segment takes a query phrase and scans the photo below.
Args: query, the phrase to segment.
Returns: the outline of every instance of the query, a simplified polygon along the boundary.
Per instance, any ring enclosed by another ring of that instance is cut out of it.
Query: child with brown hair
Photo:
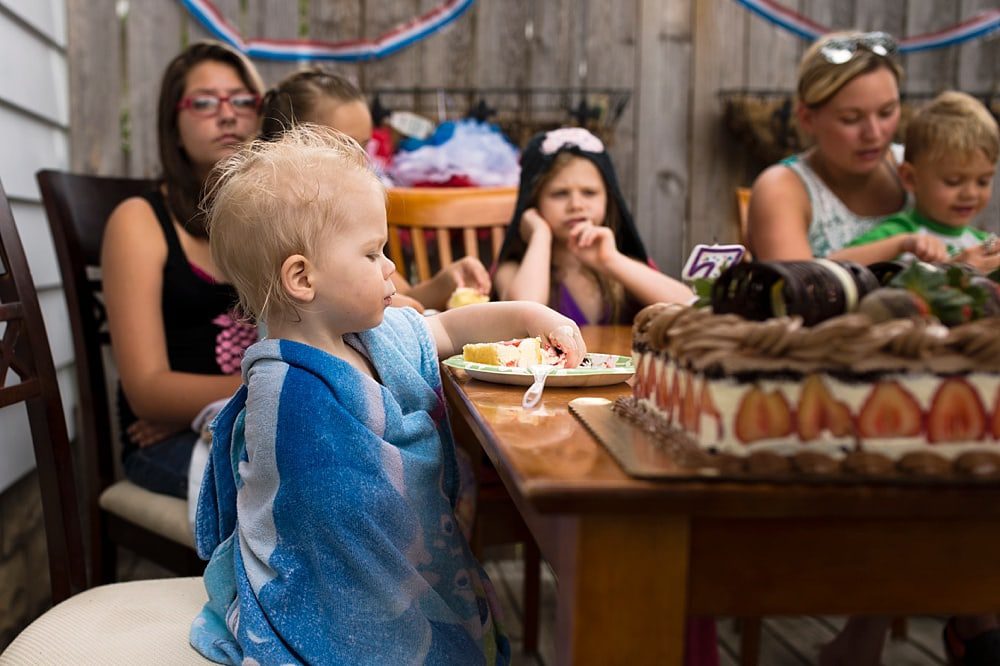
[[[985,273],[1000,267],[1000,246],[986,232],[971,226],[973,219],[989,203],[1000,147],[1000,133],[996,120],[980,102],[964,92],[943,92],[914,116],[906,130],[905,161],[899,166],[899,174],[905,188],[915,196],[915,208],[892,216],[848,244],[857,251],[849,258],[866,263],[890,260],[907,253],[926,261],[959,261],[969,264]]]
[[[142,196],[129,198],[114,209],[104,231],[101,253],[104,298],[113,351],[120,377],[117,405],[123,445],[123,467],[128,480],[148,490],[181,498],[196,493],[199,467],[191,461],[200,434],[190,426],[207,406],[230,397],[239,385],[239,362],[245,349],[258,338],[255,329],[232,314],[237,292],[222,279],[210,257],[207,233],[198,206],[206,177],[215,164],[258,135],[262,82],[251,61],[231,47],[217,42],[203,41],[190,44],[167,65],[161,81],[157,121],[162,176],[158,185]]]
[[[288,130],[273,142],[257,141],[220,166],[212,193],[209,222],[212,257],[238,291],[242,307],[265,325],[270,337],[250,347],[243,361],[243,386],[215,421],[212,453],[199,501],[196,536],[199,554],[210,560],[204,576],[210,599],[192,628],[191,642],[205,657],[224,663],[509,663],[510,646],[497,621],[497,607],[490,583],[455,524],[456,462],[439,372],[439,358],[456,353],[466,343],[539,335],[565,355],[568,367],[579,365],[586,348],[574,322],[536,303],[496,303],[472,305],[431,317],[391,306],[393,263],[382,253],[387,240],[385,192],[360,144],[331,129],[305,125]]]
[[[652,267],[617,183],[613,166],[601,140],[583,128],[563,128],[535,135],[523,152],[518,201],[497,261],[493,285],[502,300],[527,300],[547,304],[581,324],[630,323],[639,308],[657,302],[688,302],[694,297],[687,287]]]

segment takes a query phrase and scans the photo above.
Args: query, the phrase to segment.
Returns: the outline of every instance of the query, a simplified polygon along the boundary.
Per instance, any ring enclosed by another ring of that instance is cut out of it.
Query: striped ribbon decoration
[[[904,38],[899,41],[899,52],[910,53],[950,46],[981,37],[1000,28],[1000,8],[981,12],[966,20],[945,29],[911,37]],[[831,28],[823,26],[772,0],[735,0],[740,4],[756,14],[804,39],[812,41],[827,33],[832,32]]]
[[[392,54],[417,42],[452,22],[471,6],[475,0],[447,0],[429,11],[372,40],[349,40],[335,43],[309,40],[244,39],[233,25],[229,23],[209,0],[181,0],[182,4],[205,28],[212,35],[244,53],[251,58],[288,61],[329,60],[353,62],[376,60]]]

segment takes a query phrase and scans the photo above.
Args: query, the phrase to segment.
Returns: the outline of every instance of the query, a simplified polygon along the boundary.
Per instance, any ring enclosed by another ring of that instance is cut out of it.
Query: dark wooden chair
[[[188,526],[187,505],[183,500],[154,493],[116,477],[116,450],[111,422],[111,405],[105,361],[110,345],[99,268],[101,243],[106,222],[113,209],[123,200],[154,188],[155,181],[104,177],[43,170],[37,176],[58,257],[73,335],[79,402],[78,422],[83,462],[84,489],[90,534],[90,564],[94,580],[106,583],[116,580],[117,548],[118,544],[180,575],[198,575],[204,570],[204,563],[197,558]]]
[[[2,665],[73,663],[171,663],[196,662],[199,657],[187,642],[189,626],[207,598],[200,578],[145,581],[92,588],[88,577],[73,462],[55,370],[35,288],[5,193],[0,189],[0,407],[25,404],[36,458],[46,536],[53,603],[58,604],[23,631],[0,656]]]

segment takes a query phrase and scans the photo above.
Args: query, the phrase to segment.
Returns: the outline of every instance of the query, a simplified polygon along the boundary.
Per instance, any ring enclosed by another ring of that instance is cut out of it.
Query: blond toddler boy
[[[1000,147],[1000,132],[996,121],[982,104],[967,94],[952,91],[941,94],[915,115],[906,130],[905,161],[899,166],[899,175],[904,187],[914,195],[915,207],[888,218],[874,228],[850,242],[848,246],[865,246],[867,263],[889,260],[908,253],[921,260],[934,262],[955,261],[967,263],[983,272],[989,272],[1000,266],[1000,245],[985,232],[971,226],[971,222],[986,206],[990,199]]]
[[[215,262],[236,288],[244,309],[266,325],[269,337],[248,349],[242,365],[243,385],[215,422],[211,457],[199,498],[196,538],[199,554],[210,560],[204,577],[210,600],[192,626],[191,642],[205,657],[223,663],[428,663],[507,664],[511,648],[500,626],[492,587],[455,523],[456,463],[439,373],[439,359],[460,351],[463,344],[538,334],[565,354],[569,366],[578,365],[586,349],[575,323],[543,306],[518,302],[474,305],[426,318],[409,308],[391,308],[393,263],[382,253],[387,240],[385,193],[359,144],[334,130],[306,125],[291,129],[274,142],[255,142],[219,167],[209,210],[210,246]]]

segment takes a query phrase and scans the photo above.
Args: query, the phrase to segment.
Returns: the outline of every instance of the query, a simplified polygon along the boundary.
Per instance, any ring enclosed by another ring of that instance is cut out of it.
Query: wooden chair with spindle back
[[[116,476],[115,452],[107,378],[112,369],[104,367],[110,346],[100,275],[100,253],[104,229],[111,212],[124,199],[140,195],[156,186],[156,181],[86,175],[42,169],[37,176],[60,267],[70,319],[76,363],[76,383],[79,396],[79,435],[84,456],[85,489],[90,529],[91,564],[93,580],[105,583],[115,581],[118,544],[180,575],[201,574],[205,564],[196,556],[189,526],[186,501],[149,491]]]
[[[402,276],[410,282],[423,282],[454,260],[452,232],[461,236],[462,256],[478,257],[488,269],[499,252],[507,225],[513,213],[518,188],[510,187],[493,188],[392,188],[388,189],[387,218],[389,229],[389,256]],[[480,235],[489,249],[485,254],[480,252]],[[434,245],[429,248],[429,240],[432,236]],[[409,270],[412,262],[415,275]],[[437,262],[431,260],[436,252]]]
[[[36,460],[45,529],[53,604],[57,604],[20,633],[0,656],[1,666],[24,666],[36,664],[68,664],[207,663],[188,643],[188,629],[208,597],[200,577],[180,578],[124,583],[95,587],[88,577],[74,465],[56,374],[33,280],[5,193],[0,186],[0,382],[0,408],[25,404]]]

